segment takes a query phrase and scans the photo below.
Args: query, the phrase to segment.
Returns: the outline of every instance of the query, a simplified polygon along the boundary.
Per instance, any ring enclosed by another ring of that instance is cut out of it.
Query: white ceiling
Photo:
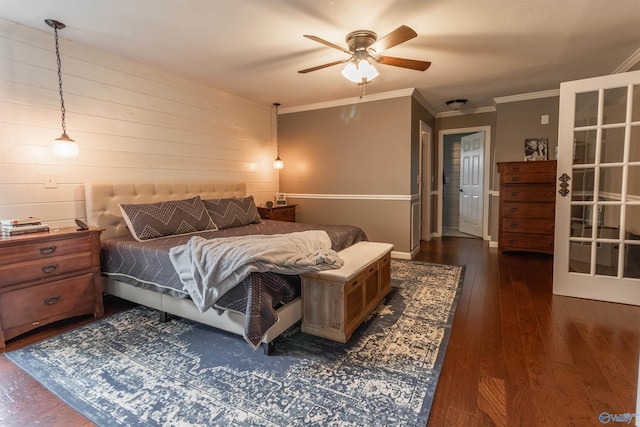
[[[431,67],[423,72],[382,65],[377,66],[381,75],[367,87],[368,95],[416,87],[435,111],[447,111],[446,99],[469,98],[468,109],[493,105],[493,98],[560,88],[560,82],[610,73],[640,58],[640,0],[191,0],[0,0],[0,18],[52,33],[52,29],[42,21],[46,18],[57,19],[68,26],[60,32],[62,53],[64,38],[147,64],[171,73],[199,81],[227,92],[268,104],[280,102],[283,108],[356,97],[360,88],[341,77],[341,64],[307,74],[298,74],[298,70],[345,58],[346,54],[305,38],[302,34],[311,34],[345,47],[344,36],[355,29],[373,30],[381,37],[403,24],[415,29],[419,36],[384,53],[390,56],[432,61]]]

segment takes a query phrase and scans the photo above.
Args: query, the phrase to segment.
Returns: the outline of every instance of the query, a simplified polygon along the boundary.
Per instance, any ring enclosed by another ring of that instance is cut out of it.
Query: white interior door
[[[559,184],[556,202],[555,249],[554,258],[554,294],[640,305],[640,71],[636,71],[564,83],[561,85],[558,148],[558,168]]]
[[[459,226],[459,231],[468,234],[480,237],[483,237],[483,211],[484,189],[484,132],[478,132],[461,138],[460,181]]]

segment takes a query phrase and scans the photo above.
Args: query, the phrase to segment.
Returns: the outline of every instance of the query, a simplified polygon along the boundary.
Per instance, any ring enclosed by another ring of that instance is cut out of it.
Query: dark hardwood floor
[[[640,307],[555,296],[552,295],[552,257],[527,254],[500,254],[481,240],[445,237],[423,243],[417,260],[465,266],[464,284],[456,312],[445,359],[428,426],[603,426],[598,417],[603,412],[614,414],[635,413],[640,345]],[[89,426],[94,425],[67,406],[5,358],[3,352],[0,356],[0,426]],[[10,351],[92,321],[92,317],[84,317],[44,327],[8,342],[5,351]],[[126,309],[130,304],[114,298],[107,298],[104,305],[107,315]]]

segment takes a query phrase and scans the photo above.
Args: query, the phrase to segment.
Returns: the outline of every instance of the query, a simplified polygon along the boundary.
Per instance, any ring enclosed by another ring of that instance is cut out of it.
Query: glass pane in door
[[[622,123],[626,122],[626,111],[627,87],[618,87],[620,88],[605,89],[603,99],[603,124]]]
[[[622,195],[625,188],[629,192],[636,191],[635,186],[640,187],[640,170],[635,170],[625,162],[631,155],[640,157],[634,150],[627,151],[626,143],[637,140],[640,136],[638,127],[633,127],[633,135],[627,119],[627,100],[630,87],[618,87],[576,94],[573,160],[572,175],[570,250],[570,270],[593,275],[620,277],[623,273],[619,266],[618,250],[624,247],[625,230],[621,230],[622,213],[626,212]],[[622,186],[626,174],[628,185]]]

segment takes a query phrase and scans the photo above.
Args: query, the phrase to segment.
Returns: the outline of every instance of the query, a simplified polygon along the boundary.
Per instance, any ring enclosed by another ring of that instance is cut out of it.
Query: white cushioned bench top
[[[349,281],[362,271],[366,267],[391,251],[395,245],[386,243],[362,241],[357,243],[338,252],[339,256],[343,259],[344,264],[341,268],[337,269],[324,270],[316,272],[301,275],[303,276],[321,278],[336,281]]]

